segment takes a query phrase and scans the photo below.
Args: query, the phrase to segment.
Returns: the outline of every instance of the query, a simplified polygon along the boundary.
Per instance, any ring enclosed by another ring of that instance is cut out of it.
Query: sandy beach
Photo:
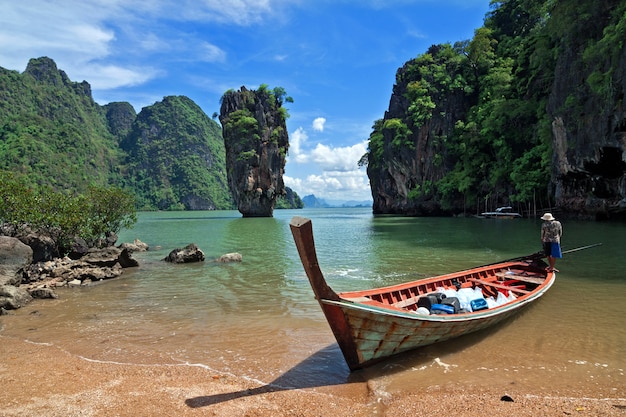
[[[626,401],[623,394],[613,388],[614,396],[606,398],[607,387],[585,387],[585,393],[569,392],[555,386],[554,392],[517,392],[514,386],[508,387],[506,394],[513,401],[503,401],[503,392],[499,387],[474,389],[468,386],[451,388],[433,387],[425,392],[412,392],[396,397],[376,388],[376,383],[364,382],[304,389],[286,389],[227,375],[215,374],[201,366],[185,365],[139,365],[94,361],[71,354],[51,345],[33,343],[0,335],[3,358],[0,371],[3,387],[0,391],[0,416],[191,416],[410,416],[475,416],[485,412],[492,416],[626,416]]]

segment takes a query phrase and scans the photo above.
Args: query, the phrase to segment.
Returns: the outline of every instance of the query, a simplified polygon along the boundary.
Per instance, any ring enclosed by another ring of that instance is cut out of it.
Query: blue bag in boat
[[[431,307],[431,313],[434,314],[454,314],[455,310],[453,306],[449,305],[441,304],[433,304]]]
[[[479,298],[481,299],[476,299],[471,301],[470,304],[472,311],[477,311],[487,309],[488,307],[486,300],[483,298]]]
[[[453,313],[458,313],[460,309],[460,302],[458,298],[456,297],[447,297],[441,301],[441,304],[452,306],[454,310]]]

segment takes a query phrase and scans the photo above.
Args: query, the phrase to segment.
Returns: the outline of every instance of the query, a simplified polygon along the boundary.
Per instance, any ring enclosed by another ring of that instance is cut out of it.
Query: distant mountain
[[[369,200],[358,201],[356,200],[349,200],[347,201],[329,201],[329,203],[333,207],[372,207],[373,201]]]
[[[327,201],[321,198],[318,198],[314,195],[309,195],[302,198],[305,208],[343,208],[366,207],[372,207],[372,201],[360,201],[350,200],[346,201],[340,200],[333,200]]]
[[[302,199],[305,208],[322,208],[329,207],[329,206],[323,199],[319,199],[312,194],[304,197]]]

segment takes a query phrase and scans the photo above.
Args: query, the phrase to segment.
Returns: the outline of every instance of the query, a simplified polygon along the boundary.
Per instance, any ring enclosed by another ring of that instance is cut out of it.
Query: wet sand
[[[377,388],[375,380],[303,389],[287,389],[229,375],[217,374],[201,366],[185,365],[142,365],[95,361],[74,355],[48,344],[38,344],[0,335],[0,351],[3,358],[0,364],[0,378],[3,386],[0,392],[0,416],[235,416],[475,416],[486,413],[491,416],[626,416],[626,401],[623,388],[617,391],[612,387],[585,385],[584,389],[555,387],[549,392],[521,392],[511,385],[503,394],[501,387],[435,386],[421,392],[408,389],[398,396]],[[513,401],[502,401],[505,393]]]

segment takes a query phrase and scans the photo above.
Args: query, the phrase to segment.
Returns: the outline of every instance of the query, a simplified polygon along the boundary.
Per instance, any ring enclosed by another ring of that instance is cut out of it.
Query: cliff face
[[[435,194],[434,185],[454,166],[455,160],[448,152],[444,139],[453,134],[456,121],[464,118],[475,98],[474,94],[466,93],[462,85],[435,97],[430,97],[430,92],[424,91],[420,94],[429,94],[428,98],[421,101],[423,108],[415,110],[412,99],[418,100],[420,85],[430,85],[433,89],[439,82],[421,74],[419,68],[426,63],[411,60],[398,70],[388,110],[383,119],[376,122],[370,141],[370,150],[367,170],[373,199],[373,213],[378,214],[400,214],[418,216],[444,215],[452,212],[449,207],[444,209]],[[450,62],[438,62],[450,78],[458,69]],[[442,47],[434,46],[427,53],[431,56],[436,56]]]
[[[286,155],[289,145],[286,124],[286,112],[282,105],[282,96],[267,89],[251,90],[241,87],[239,91],[229,91],[223,95],[220,113],[220,119],[226,152],[226,160],[228,184],[239,211],[246,217],[272,217],[277,197],[286,193],[283,178]]]
[[[626,91],[626,44],[622,41],[626,37],[624,7],[617,7],[617,2],[609,1],[595,4],[583,13],[584,18],[577,33],[561,33],[555,28],[553,40],[561,52],[558,57],[547,109],[552,121],[553,158],[551,171],[553,191],[558,207],[567,212],[583,216],[610,217],[623,216],[626,211],[626,108],[624,102]],[[608,28],[617,26],[615,37],[619,42],[612,42]],[[617,24],[621,20],[621,32]]]

